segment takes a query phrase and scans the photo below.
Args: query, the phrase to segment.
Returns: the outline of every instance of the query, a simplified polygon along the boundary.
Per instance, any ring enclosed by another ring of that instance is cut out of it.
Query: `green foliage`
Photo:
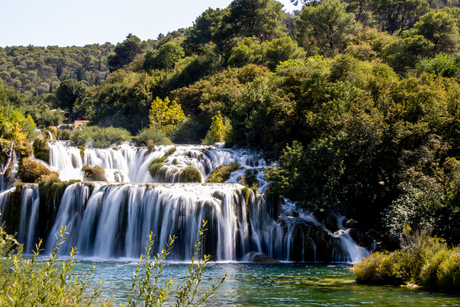
[[[438,53],[435,57],[431,58],[423,58],[418,61],[413,71],[418,76],[422,75],[424,72],[438,75],[438,76],[454,78],[457,80],[460,80],[460,60],[457,56],[453,55],[443,54],[445,53]]]
[[[149,166],[149,171],[152,177],[155,178],[159,176],[164,165],[163,166],[164,161],[176,151],[176,147],[173,147],[167,151],[161,158],[156,158],[153,160],[152,161]]]
[[[15,46],[0,48],[0,79],[3,79],[4,83],[12,87],[22,95],[25,99],[33,99],[43,95],[54,92],[61,82],[70,79],[75,79],[79,81],[83,81],[87,85],[100,85],[107,77],[108,72],[107,59],[107,54],[113,50],[114,46],[109,43],[101,44],[96,44],[86,45],[82,47],[73,46],[69,47],[47,46],[48,47],[22,46]]]
[[[226,118],[223,118],[219,110],[217,114],[212,118],[212,122],[207,134],[204,140],[202,140],[202,144],[208,145],[212,145],[217,142],[222,142],[230,139],[232,129],[230,119]]]
[[[82,168],[82,170],[85,174],[85,180],[90,181],[106,181],[105,174],[105,172],[103,168],[99,166],[95,166],[85,165]]]
[[[178,180],[181,182],[192,182],[201,183],[202,179],[201,173],[194,167],[192,166],[188,166],[182,170],[181,171],[179,175],[180,179]]]
[[[141,54],[144,47],[140,39],[136,36],[130,33],[122,43],[118,43],[114,49],[114,53],[110,54],[107,58],[107,63],[110,67],[110,71],[112,72],[129,64],[135,59],[136,55]]]
[[[306,149],[301,143],[293,142],[292,147],[288,145],[279,160],[279,167],[273,166],[269,167],[266,173],[266,179],[271,182],[271,189],[295,201],[299,201],[302,205],[307,207],[311,210],[340,210],[340,182],[344,173],[344,154],[341,148],[346,142],[346,135],[337,135],[339,136],[318,139],[311,142]]]
[[[239,164],[238,162],[233,162],[227,165],[222,165],[214,169],[209,176],[209,177],[206,181],[206,183],[224,183],[229,180],[230,176],[231,173],[238,170],[242,168]]]
[[[418,21],[415,25],[416,32],[424,37],[433,43],[433,53],[436,54],[440,52],[450,53],[454,53],[458,51],[460,47],[460,33],[457,24],[458,20],[451,15],[444,11],[435,10],[428,13],[421,17],[419,23]]]
[[[137,139],[138,143],[142,144],[143,143],[147,143],[147,141],[151,141],[156,145],[167,145],[171,144],[171,142],[161,130],[152,128],[144,128],[144,129],[140,131],[138,136]]]
[[[113,306],[113,301],[102,299],[102,292],[98,286],[94,287],[91,279],[95,266],[88,272],[75,273],[75,251],[73,247],[69,258],[61,260],[59,250],[67,235],[65,227],[61,228],[57,241],[56,246],[45,261],[37,261],[42,241],[40,240],[37,246],[37,250],[31,258],[24,258],[22,247],[13,236],[7,234],[0,225],[0,304],[4,305],[27,306],[39,305],[44,306]],[[171,237],[166,247],[156,256],[152,256],[154,243],[152,234],[150,233],[145,255],[141,255],[138,266],[132,278],[132,292],[123,306],[163,306],[168,296],[174,280],[169,280],[164,284],[160,284],[159,280],[164,271],[166,263],[166,258],[172,249],[175,237]],[[212,285],[209,291],[202,291],[199,286],[207,270],[207,266],[210,256],[205,255],[202,261],[198,259],[207,224],[204,220],[198,234],[192,255],[192,262],[190,266],[189,274],[185,276],[185,283],[178,285],[175,293],[174,302],[175,306],[201,306],[210,298],[226,279],[227,272],[216,285]]]
[[[429,11],[429,4],[424,0],[408,0],[404,1],[390,0],[374,0],[371,5],[372,11],[380,20],[383,29],[389,33],[392,34],[398,31],[399,36],[403,31],[412,27],[419,19],[422,16]]]
[[[460,273],[458,261],[460,251],[457,247],[449,249],[442,239],[429,237],[426,231],[420,232],[410,233],[410,228],[406,228],[404,238],[402,245],[402,250],[390,253],[374,253],[369,257],[354,265],[353,270],[358,283],[369,284],[391,284],[412,283],[448,291],[454,291],[458,290]]]
[[[5,233],[2,226],[0,228],[0,253],[1,257],[0,266],[0,304],[19,306],[63,306],[67,305],[78,306],[89,306],[111,304],[102,299],[101,290],[91,285],[91,277],[95,268],[88,273],[79,274],[75,272],[75,248],[71,251],[69,259],[60,261],[59,248],[66,236],[66,228],[61,229],[56,246],[48,257],[47,261],[37,261],[42,241],[38,243],[37,250],[30,259],[23,256],[22,246],[11,236]]]
[[[49,164],[49,150],[48,143],[46,140],[36,139],[33,144],[34,153],[35,157],[44,161]]]
[[[158,97],[151,103],[151,108],[149,113],[150,125],[151,128],[160,130],[165,133],[169,133],[175,129],[181,120],[185,119],[185,116],[180,105],[174,100],[171,103],[168,97],[163,100]]]
[[[119,144],[126,141],[130,141],[132,137],[130,133],[126,130],[121,128],[112,128],[114,127],[103,128],[95,126],[82,126],[84,127],[75,130],[72,134],[70,140],[73,146],[85,146],[89,143],[92,142],[93,147],[102,148],[107,147],[113,144]]]
[[[143,65],[143,70],[152,69],[156,69],[160,70],[167,69],[173,69],[179,61],[185,54],[181,46],[170,42],[171,43],[166,43],[161,46],[158,51],[156,50],[151,50],[146,54],[145,59]]]
[[[288,36],[283,37],[262,43],[258,43],[258,41],[252,38],[245,38],[239,43],[238,47],[234,47],[231,51],[228,63],[231,66],[243,67],[249,63],[266,66],[272,70],[274,70],[279,63],[292,59],[304,59],[306,53],[297,44],[293,39]]]
[[[301,13],[300,18],[296,23],[301,41],[307,48],[311,49],[310,54],[314,54],[318,52],[324,55],[329,56],[333,55],[337,50],[344,50],[348,42],[348,35],[356,32],[356,22],[353,14],[346,12],[347,3],[342,3],[338,0],[326,0],[315,6],[309,6],[304,8]]]
[[[250,203],[249,202],[250,194],[251,193],[249,188],[248,187],[244,187],[241,191],[242,194],[246,204]]]
[[[229,6],[229,14],[222,19],[224,36],[231,37],[255,37],[262,43],[267,40],[270,40],[279,37],[285,29],[284,25],[281,23],[282,9],[282,3],[272,0],[233,0]]]
[[[80,99],[86,93],[87,88],[83,83],[73,79],[63,81],[56,91],[56,96],[60,103],[63,108],[68,108],[72,114],[74,106],[77,99]]]
[[[159,279],[163,272],[166,264],[166,259],[172,248],[176,237],[170,237],[169,242],[163,250],[152,259],[153,247],[154,243],[153,234],[150,234],[145,256],[141,256],[138,267],[132,279],[132,293],[128,298],[128,304],[123,306],[162,306],[167,298],[174,280],[170,280],[162,284],[159,283]],[[210,255],[204,255],[203,260],[199,260],[198,257],[206,229],[207,222],[203,221],[199,231],[193,251],[191,264],[189,270],[189,275],[185,275],[185,284],[179,284],[175,293],[174,306],[199,306],[205,303],[223,283],[227,276],[227,272],[218,284],[212,285],[210,291],[202,293],[199,289],[200,284],[207,270],[206,266],[210,259]]]

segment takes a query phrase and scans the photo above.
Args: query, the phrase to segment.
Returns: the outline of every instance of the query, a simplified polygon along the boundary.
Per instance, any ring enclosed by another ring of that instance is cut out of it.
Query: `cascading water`
[[[322,261],[357,262],[369,252],[356,245],[346,229],[332,234],[310,214],[295,209],[295,205],[287,201],[282,204],[279,200],[251,190],[243,191],[244,186],[240,184],[245,176],[254,176],[260,192],[264,192],[268,185],[264,178],[264,169],[266,162],[255,153],[248,150],[235,150],[218,147],[191,145],[169,146],[158,146],[150,152],[147,148],[138,148],[124,144],[120,146],[102,149],[71,147],[60,141],[49,142],[51,167],[59,171],[61,180],[78,179],[83,180],[85,174],[81,169],[85,164],[103,167],[106,174],[106,182],[78,183],[68,186],[61,198],[59,208],[52,219],[52,223],[47,231],[46,250],[50,251],[55,246],[55,236],[64,225],[69,233],[66,243],[60,247],[64,255],[73,247],[78,247],[79,257],[103,259],[137,258],[144,250],[145,242],[150,231],[157,235],[154,249],[158,252],[164,247],[170,236],[178,236],[170,258],[177,260],[189,260],[201,220],[208,220],[208,230],[203,245],[204,252],[211,255],[213,260],[224,261],[236,261],[251,253],[263,253],[272,258],[283,261]],[[23,191],[24,208],[21,212],[20,239],[29,250],[38,237],[35,211],[38,212],[38,188],[27,186]],[[241,168],[230,175],[230,179],[224,184],[204,184],[205,180],[216,167],[237,161]],[[178,182],[181,171],[190,165],[202,174],[202,183],[186,184]],[[148,170],[150,164],[154,159],[163,157],[169,151],[169,156],[163,160],[163,176],[152,178]]]
[[[22,187],[21,202],[21,216],[18,235],[18,241],[24,244],[24,254],[31,254],[34,249],[36,242],[38,238],[38,215],[40,199],[39,198],[39,192],[38,185],[25,185]]]

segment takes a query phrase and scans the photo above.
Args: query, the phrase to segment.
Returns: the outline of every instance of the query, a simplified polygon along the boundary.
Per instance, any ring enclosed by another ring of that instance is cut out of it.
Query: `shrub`
[[[176,151],[176,147],[173,147],[167,151],[161,158],[156,158],[150,163],[149,167],[149,171],[152,177],[157,177],[162,172],[160,172],[164,165],[165,164],[163,164],[166,159]]]
[[[183,169],[179,175],[180,177],[180,182],[201,182],[202,179],[201,174],[195,167],[191,166],[188,166],[184,169]]]
[[[49,147],[47,141],[45,140],[36,139],[33,144],[33,148],[35,157],[49,163]]]
[[[209,177],[206,181],[206,183],[223,183],[229,180],[230,176],[231,173],[238,170],[242,168],[239,164],[238,162],[233,162],[227,165],[222,165],[214,169],[209,176]]]
[[[58,134],[57,136],[58,140],[69,140],[71,136],[71,131],[66,129],[67,130],[60,130],[59,129]]]
[[[40,163],[29,158],[23,158],[20,163],[19,172],[19,177],[22,181],[26,183],[35,183],[39,181],[42,176],[48,176],[54,173],[57,177],[57,173],[51,171]]]
[[[241,191],[244,198],[246,204],[248,204],[250,195],[250,189],[246,187],[241,190]]]
[[[14,238],[4,232],[3,227],[0,226],[0,298],[2,302],[14,302],[14,306],[84,306],[105,303],[98,288],[91,288],[91,278],[94,268],[87,274],[75,274],[73,271],[75,265],[74,260],[75,249],[72,249],[69,260],[59,261],[59,247],[62,243],[65,236],[65,228],[61,229],[59,238],[56,246],[49,256],[47,261],[39,265],[37,261],[38,252],[35,252],[31,259],[23,257],[22,248]],[[37,246],[37,250],[40,250],[41,244],[41,240]]]
[[[114,144],[119,144],[125,141],[130,141],[132,138],[131,134],[125,129],[121,128],[107,127],[109,128],[103,128],[95,126],[85,126],[80,129],[76,129],[72,134],[70,138],[72,145],[77,146],[86,146],[89,142],[93,142],[93,146],[98,148],[102,148]]]
[[[449,249],[442,239],[430,237],[426,231],[420,231],[410,234],[407,228],[402,243],[402,250],[391,253],[374,253],[353,266],[353,271],[356,277],[357,283],[370,284],[400,284],[404,282],[408,282],[448,291],[455,291],[459,289],[460,285],[460,248]]]
[[[154,145],[167,145],[171,144],[171,142],[161,130],[152,128],[144,128],[139,134],[137,138],[138,145],[140,145],[143,143],[149,145],[148,141],[152,141]]]
[[[82,169],[85,173],[85,179],[91,181],[104,181],[106,180],[105,176],[105,172],[103,168],[99,166],[94,166],[84,165]]]

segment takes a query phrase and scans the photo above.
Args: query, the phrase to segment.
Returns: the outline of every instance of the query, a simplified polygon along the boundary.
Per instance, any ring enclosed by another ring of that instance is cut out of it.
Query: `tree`
[[[211,145],[217,142],[229,141],[229,136],[231,132],[231,123],[229,118],[223,118],[220,111],[216,114],[212,119],[212,123],[206,136],[202,143],[207,145]]]
[[[459,30],[457,26],[457,20],[451,15],[443,11],[436,10],[428,13],[421,17],[419,22],[415,23],[415,28],[418,34],[423,36],[434,44],[433,53],[436,54],[440,52],[449,53],[454,53],[459,50],[460,38]]]
[[[134,60],[135,56],[143,52],[143,47],[140,39],[136,36],[130,33],[122,43],[118,43],[114,50],[114,52],[108,56],[108,64],[110,67],[110,71],[112,72],[130,63]]]
[[[285,28],[280,21],[283,13],[282,9],[283,5],[280,2],[272,0],[233,0],[229,7],[230,11],[228,16],[224,17],[223,21],[227,37],[255,37],[261,42],[279,37]]]
[[[259,64],[267,66],[273,71],[279,63],[292,59],[305,59],[305,51],[297,45],[297,43],[288,36],[284,36],[284,37],[260,44],[258,43],[254,43],[254,40],[250,38],[245,38],[239,45],[239,46],[232,49],[228,63],[231,66],[241,67],[251,63],[255,64]]]
[[[61,105],[61,107],[70,109],[69,110],[72,114],[74,105],[77,100],[78,99],[83,97],[87,89],[86,85],[82,82],[80,82],[74,79],[68,79],[70,80],[63,81],[57,89],[56,91],[56,95]]]
[[[429,11],[429,4],[424,0],[373,0],[371,6],[374,13],[381,21],[383,30],[384,30],[392,34],[399,30],[398,35],[400,35],[403,31],[413,27],[415,23],[419,20],[419,18]]]
[[[418,58],[422,57],[426,57],[432,54],[434,46],[434,44],[420,35],[415,35],[403,39],[399,39],[392,42],[385,46],[383,50],[383,56],[386,61],[395,71],[400,73],[403,72],[409,68],[413,68],[416,63]]]
[[[190,30],[190,34],[185,40],[182,45],[187,55],[194,53],[200,54],[204,52],[204,45],[214,41],[217,45],[221,45],[218,41],[218,34],[221,24],[222,19],[228,10],[214,9],[210,8],[197,17],[193,26]]]
[[[180,105],[174,100],[171,103],[168,97],[163,100],[158,97],[151,103],[151,108],[149,113],[150,127],[156,129],[160,130],[166,133],[172,132],[177,126],[185,117],[185,116]]]
[[[347,4],[339,2],[341,0],[326,0],[315,7],[311,6],[304,8],[299,19],[296,23],[299,33],[300,40],[310,48],[319,49],[322,54],[327,55],[333,55],[336,50],[343,50],[346,46],[348,34],[353,34],[357,29],[354,14],[346,12]]]

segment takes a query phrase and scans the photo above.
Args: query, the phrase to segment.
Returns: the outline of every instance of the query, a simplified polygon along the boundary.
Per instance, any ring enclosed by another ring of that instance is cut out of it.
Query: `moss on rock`
[[[20,160],[19,173],[19,177],[23,183],[35,183],[39,182],[42,176],[48,176],[52,174],[58,175],[57,173],[50,170],[46,167],[40,163],[29,158],[23,158]]]
[[[202,179],[201,174],[195,167],[191,166],[188,166],[180,172],[180,182],[201,182]]]
[[[227,165],[222,165],[214,169],[211,173],[209,177],[206,181],[206,183],[223,183],[229,180],[230,176],[231,173],[238,170],[242,168],[239,164],[238,162],[233,162]]]
[[[85,173],[85,180],[90,181],[105,181],[105,172],[103,168],[99,166],[94,166],[84,165],[82,169]]]

